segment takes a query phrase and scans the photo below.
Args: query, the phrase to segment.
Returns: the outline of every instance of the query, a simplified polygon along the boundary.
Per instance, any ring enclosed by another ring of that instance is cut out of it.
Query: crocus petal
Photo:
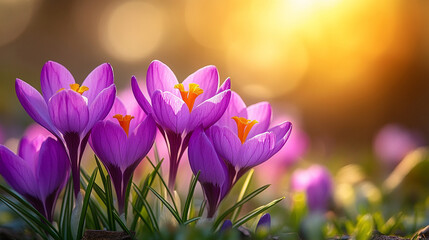
[[[64,185],[68,178],[70,167],[70,162],[64,148],[61,143],[49,137],[42,145],[41,149],[40,149],[38,165],[36,170],[37,184],[41,194],[42,199],[46,199],[50,195],[60,190]]]
[[[200,171],[199,179],[198,180],[203,183],[210,183],[221,187],[226,179],[225,170],[222,166],[221,160],[219,158],[213,146],[208,138],[204,132],[201,128],[197,128],[192,135],[189,142],[188,153],[189,160],[190,164],[192,170],[195,175]]]
[[[125,158],[126,154],[126,148],[127,136],[125,132],[120,125],[112,122],[104,120],[96,123],[92,129],[90,138],[91,138],[90,144],[95,153],[107,168],[111,165],[119,167],[121,166]]]
[[[30,169],[28,167],[23,159],[17,156],[10,150],[6,147],[0,144],[0,173],[7,182],[13,188],[19,193],[25,196],[29,195],[31,196],[38,197],[38,184],[34,176],[34,172]]]
[[[290,135],[292,131],[292,123],[290,122],[284,122],[268,130],[268,132],[272,132],[275,136],[276,138],[276,142],[274,147],[271,152],[270,157],[276,153],[284,146]]]
[[[186,104],[180,98],[169,92],[163,92],[156,90],[152,97],[153,110],[155,115],[161,126],[170,130],[180,135],[185,129],[188,123],[190,116],[189,110]]]
[[[269,230],[269,229],[271,226],[271,218],[269,213],[264,214],[259,220],[256,228],[256,231],[260,231],[258,230],[263,229]]]
[[[155,139],[157,129],[156,124],[152,117],[149,115],[135,129],[129,136],[127,140],[127,153],[124,165],[128,167],[136,162],[142,160],[147,154],[152,147]]]
[[[144,95],[140,89],[138,85],[137,79],[133,76],[132,75],[131,84],[132,90],[137,102],[146,114],[151,114],[152,112],[152,107],[151,105]]]
[[[239,139],[235,134],[231,132],[231,130],[225,127],[220,127],[216,125],[210,128],[211,133],[211,137],[214,146],[219,155],[233,166],[238,166],[237,160],[239,151],[241,147],[241,143]]]
[[[222,92],[205,101],[199,105],[192,111],[190,116],[190,120],[188,124],[187,131],[190,132],[198,126],[201,125],[205,129],[211,126],[217,122],[221,117],[224,113],[229,103],[231,95],[231,90],[226,91]]]
[[[146,79],[147,83],[147,88],[150,98],[152,98],[154,93],[156,90],[167,91],[179,97],[180,95],[179,90],[175,89],[174,87],[178,82],[176,77],[172,71],[168,66],[161,62],[155,59],[149,66]]]
[[[41,88],[43,96],[47,103],[51,97],[62,88],[70,89],[70,84],[74,84],[75,80],[71,74],[65,67],[58,63],[52,61],[48,61],[42,68],[41,77]]]
[[[226,90],[230,90],[231,86],[231,82],[230,78],[227,78],[224,82],[219,88],[216,94],[217,94]]]
[[[198,105],[208,99],[215,95],[218,89],[219,83],[219,75],[216,66],[207,66],[198,70],[187,77],[183,82],[185,89],[187,89],[190,83],[194,83],[198,84],[201,89],[203,89],[203,93],[196,98],[194,106]]]
[[[216,124],[217,125],[221,126],[225,126],[232,130],[235,134],[237,131],[237,127],[236,122],[231,118],[235,116],[247,118],[247,115],[246,106],[244,102],[241,98],[236,92],[232,91],[231,96],[228,107],[226,109],[224,114],[223,115]]]
[[[37,136],[33,139],[30,139],[26,137],[24,137],[20,140],[18,148],[18,156],[25,160],[26,161],[28,166],[31,166],[34,170],[36,165],[37,164],[39,151],[42,144],[46,139],[47,137],[40,135],[42,136]]]
[[[117,114],[125,115],[127,114],[127,110],[125,106],[119,97],[116,97],[111,109],[109,113],[107,114],[106,119],[107,120],[114,121],[112,122],[117,122],[117,120],[112,117],[116,115]]]
[[[113,70],[110,64],[106,63],[104,63],[95,68],[87,77],[81,85],[90,88],[82,94],[86,97],[88,98],[88,105],[91,105],[92,103],[100,92],[104,89],[112,85],[114,80],[113,71]]]
[[[242,146],[238,154],[239,158],[237,161],[237,166],[241,168],[250,168],[259,164],[260,164],[268,159],[272,149],[274,148],[275,142],[275,134],[267,132],[256,136],[246,141]]]
[[[48,104],[49,114],[54,125],[58,128],[60,132],[65,133],[70,133],[72,132],[80,134],[84,130],[87,125],[89,118],[89,114],[87,105],[83,97],[78,93],[72,90],[64,90],[57,93],[50,99]]]
[[[112,85],[100,92],[96,98],[90,106],[89,104],[89,112],[90,114],[88,123],[84,132],[84,135],[89,132],[95,123],[100,120],[103,120],[107,115],[110,111],[115,100],[116,92],[116,88],[114,84],[112,84]]]
[[[17,96],[21,104],[26,111],[32,119],[47,129],[56,136],[60,135],[54,126],[49,116],[48,106],[43,98],[38,91],[28,84],[20,79],[16,79],[15,86]]]
[[[270,124],[271,120],[272,111],[271,106],[268,102],[262,102],[249,106],[247,109],[247,118],[251,120],[256,120],[259,122],[253,126],[249,133],[248,138],[250,138],[256,135],[261,133],[266,132]]]

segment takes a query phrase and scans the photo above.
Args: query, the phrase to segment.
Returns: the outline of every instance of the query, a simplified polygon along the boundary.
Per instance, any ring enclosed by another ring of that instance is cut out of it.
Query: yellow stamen
[[[74,84],[70,84],[70,89],[82,95],[85,91],[89,90],[89,88],[85,86],[80,86],[79,84],[75,83]],[[56,92],[59,92],[63,90],[65,90],[65,88],[61,88]]]
[[[134,117],[130,115],[126,115],[124,116],[120,114],[117,114],[113,116],[114,119],[115,117],[118,121],[120,125],[123,129],[127,135],[128,137],[129,131],[130,122]]]
[[[242,144],[244,144],[249,133],[253,126],[257,123],[259,123],[255,120],[252,120],[252,121],[242,117],[239,117],[235,116],[231,118],[234,119],[237,125],[238,135],[239,139],[240,139]]]
[[[74,84],[70,84],[70,88],[76,92],[82,95],[85,91],[89,90],[89,88],[85,86],[80,86],[79,84],[75,83]]]
[[[189,86],[189,91],[185,91],[183,84],[176,84],[174,87],[174,88],[179,89],[180,92],[183,100],[187,105],[189,109],[190,113],[192,111],[195,101],[196,97],[202,94],[203,93],[203,89],[200,88],[198,84],[192,83],[190,83]]]

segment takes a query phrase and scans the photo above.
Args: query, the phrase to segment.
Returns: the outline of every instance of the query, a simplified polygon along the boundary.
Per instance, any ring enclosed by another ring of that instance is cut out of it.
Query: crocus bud
[[[306,195],[307,204],[310,211],[324,211],[328,206],[330,200],[332,196],[333,188],[332,178],[329,172],[325,167],[318,165],[314,165],[305,170],[299,169],[294,172],[291,178],[291,185],[292,191],[297,192],[304,192]]]
[[[224,221],[220,229],[220,231],[224,231],[228,230],[232,228],[232,224],[231,220],[228,219]]]
[[[263,215],[258,222],[256,229],[256,232],[263,230],[269,230],[271,226],[271,217],[269,213],[267,213]]]

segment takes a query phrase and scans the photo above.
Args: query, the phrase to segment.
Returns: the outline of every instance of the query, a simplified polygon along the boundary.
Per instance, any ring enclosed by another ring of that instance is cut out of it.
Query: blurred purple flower
[[[375,138],[373,143],[374,151],[377,157],[383,162],[394,166],[400,162],[404,158],[406,154],[422,145],[422,140],[420,136],[416,133],[410,131],[399,125],[393,124],[389,124],[380,129]]]
[[[42,135],[36,136],[26,136],[21,139],[18,149],[18,155],[15,154],[5,146],[0,145],[0,173],[12,188],[27,199],[39,212],[52,222],[56,201],[69,176],[70,166],[70,162],[62,144],[58,140]]]
[[[228,172],[225,165],[216,152],[211,142],[202,128],[197,128],[193,133],[190,139],[189,144],[188,155],[191,168],[195,176],[200,170],[200,174],[198,179],[203,189],[204,194],[208,204],[208,216],[209,218],[213,217],[216,212],[218,206],[229,190],[230,186],[228,180]]]
[[[269,213],[265,213],[260,219],[257,224],[256,228],[256,232],[262,230],[260,229],[264,229],[269,230],[271,226],[271,217]]]
[[[156,125],[152,117],[147,115],[138,106],[128,110],[118,97],[116,100],[111,111],[107,116],[106,120],[97,122],[93,127],[90,139],[90,144],[95,153],[100,159],[108,171],[116,191],[118,202],[118,207],[119,213],[123,213],[126,188],[135,169],[151,148],[154,142],[156,131]]]
[[[305,170],[299,169],[294,171],[291,178],[291,185],[292,191],[297,192],[305,192],[307,201],[307,204],[310,211],[323,211],[327,208],[332,196],[333,192],[333,181],[331,175],[328,170],[324,167],[319,165],[313,165]]]
[[[152,114],[157,124],[169,147],[170,166],[169,177],[169,187],[174,188],[175,180],[177,173],[179,163],[188,145],[189,139],[193,130],[197,127],[201,126],[205,129],[214,124],[223,114],[229,102],[231,94],[230,89],[230,81],[228,78],[219,88],[219,76],[216,67],[212,66],[207,66],[198,70],[186,78],[180,85],[176,77],[169,67],[159,61],[153,61],[148,68],[146,83],[149,97],[145,97],[139,87],[135,77],[132,78],[132,86],[133,92],[138,102],[146,114]]]
[[[231,229],[233,225],[230,219],[228,219],[224,221],[220,229],[220,232],[225,231]]]
[[[57,137],[66,147],[72,167],[72,172],[75,196],[80,192],[80,163],[91,129],[97,121],[104,119],[110,110],[115,98],[116,89],[113,83],[113,71],[110,65],[106,63],[99,66],[92,71],[83,82],[82,86],[76,83],[70,72],[63,66],[55,62],[49,61],[42,67],[41,80],[41,88],[43,96],[34,88],[20,79],[16,79],[15,87],[18,98],[26,112],[38,123],[44,127]]]
[[[232,185],[246,172],[251,168],[265,162],[282,148],[288,139],[292,129],[292,124],[289,122],[284,122],[269,129],[271,118],[271,107],[269,103],[265,102],[261,102],[247,107],[241,98],[237,93],[232,92],[230,103],[225,113],[215,125],[210,128],[210,136],[217,152],[225,162],[229,172],[230,184]]]

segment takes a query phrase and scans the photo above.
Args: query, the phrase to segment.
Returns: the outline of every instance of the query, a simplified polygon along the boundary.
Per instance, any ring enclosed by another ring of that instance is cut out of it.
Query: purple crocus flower
[[[95,153],[100,159],[108,171],[116,191],[118,203],[118,210],[120,214],[123,213],[126,188],[135,169],[151,148],[154,142],[156,131],[156,124],[151,116],[146,116],[139,106],[128,110],[124,105],[119,98],[116,98],[114,105],[106,120],[96,123],[93,128],[90,139],[90,144]]]
[[[271,226],[271,217],[269,213],[265,213],[259,220],[256,227],[256,232],[263,230],[269,230]]]
[[[323,211],[327,208],[332,196],[333,192],[333,183],[331,175],[328,170],[324,167],[319,165],[314,165],[306,169],[299,169],[294,171],[291,177],[291,187],[293,191],[298,192],[303,192],[306,194],[307,204],[310,211]]]
[[[41,88],[43,96],[34,88],[20,79],[16,79],[15,85],[18,98],[26,112],[38,123],[44,127],[57,137],[65,145],[71,164],[75,197],[80,192],[80,162],[91,130],[95,123],[105,117],[109,112],[115,99],[116,89],[113,83],[113,71],[110,65],[106,63],[99,66],[92,71],[83,82],[82,86],[76,83],[70,72],[63,66],[55,62],[49,61],[42,67],[41,80]]]
[[[159,61],[153,61],[149,66],[146,80],[147,90],[149,97],[145,97],[138,85],[137,81],[133,76],[132,83],[133,92],[138,102],[146,114],[152,114],[169,147],[170,166],[169,177],[169,187],[173,190],[179,162],[188,145],[189,139],[195,128],[201,126],[205,129],[213,125],[223,114],[229,102],[231,94],[230,89],[230,81],[228,78],[219,88],[219,75],[215,66],[207,66],[198,70],[186,78],[183,83],[179,83],[176,77],[169,67]]]
[[[228,173],[225,165],[216,152],[214,147],[202,128],[200,127],[195,130],[192,135],[189,142],[188,156],[191,168],[195,176],[199,171],[200,173],[198,180],[202,187],[208,206],[208,216],[209,218],[213,217],[216,212],[218,206],[229,190]]]
[[[417,133],[411,131],[400,125],[396,124],[388,124],[379,130],[379,131],[375,137],[373,144],[374,151],[377,157],[384,163],[393,167],[397,165],[407,154],[414,150],[423,145],[422,137]]]
[[[56,201],[69,176],[70,164],[68,157],[61,142],[45,135],[38,135],[33,138],[25,137],[21,139],[18,149],[18,155],[15,154],[5,146],[0,145],[0,173],[12,188],[27,199],[46,219],[52,222]]]
[[[230,104],[222,117],[214,126],[210,128],[210,135],[214,146],[217,152],[225,162],[229,171],[230,183],[232,185],[246,172],[251,168],[264,162],[280,150],[286,142],[291,132],[292,126],[291,122],[284,122],[269,129],[271,118],[271,107],[269,103],[265,102],[261,102],[247,107],[243,101],[237,93],[233,92],[231,98]]]

